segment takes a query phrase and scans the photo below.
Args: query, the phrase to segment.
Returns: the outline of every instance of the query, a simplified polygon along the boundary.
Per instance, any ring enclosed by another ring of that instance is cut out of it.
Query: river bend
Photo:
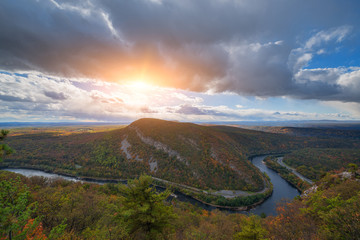
[[[288,201],[292,199],[300,194],[298,190],[292,186],[282,178],[274,171],[269,168],[264,164],[263,160],[267,155],[252,157],[252,162],[261,172],[265,172],[270,178],[271,182],[273,185],[273,194],[260,205],[255,208],[246,212],[258,215],[264,213],[267,215],[276,215],[276,207],[277,203],[283,200]],[[51,173],[47,173],[43,171],[37,170],[17,168],[8,168],[3,170],[9,171],[21,174],[28,177],[35,176],[42,176],[48,178],[62,178],[71,181],[75,181],[88,182],[88,181],[80,180],[74,177],[65,176]],[[178,200],[192,203],[197,205],[207,210],[212,210],[216,208],[202,203],[196,200],[189,196],[182,194],[181,192],[175,191],[174,195],[175,194]],[[104,184],[104,181],[90,181],[93,183]],[[245,213],[244,211],[236,211],[238,212]],[[235,211],[229,211],[232,212],[237,212]]]

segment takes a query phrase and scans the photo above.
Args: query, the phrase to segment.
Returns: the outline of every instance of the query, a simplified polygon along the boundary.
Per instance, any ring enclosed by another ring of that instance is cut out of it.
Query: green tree
[[[348,164],[348,169],[351,171],[349,172],[355,173],[358,169],[358,165],[353,163],[349,163],[351,164]]]
[[[51,229],[49,236],[49,239],[54,240],[61,239],[63,237],[65,230],[67,226],[66,221],[67,221],[66,217],[62,222],[62,223],[55,227]]]
[[[321,236],[325,239],[360,239],[360,194],[358,194],[349,199],[345,201],[341,201],[341,205],[328,211],[319,214],[324,223],[321,227],[323,232],[325,236]]]
[[[15,237],[15,233],[21,233],[15,239],[24,239],[26,236],[26,231],[23,229],[31,218],[31,214],[35,211],[34,204],[29,204],[30,193],[26,185],[22,184],[19,179],[15,180],[4,180],[0,182],[0,236],[7,236],[10,240]],[[38,224],[38,220],[34,221]]]
[[[169,190],[159,193],[157,193],[155,188],[151,186],[152,182],[152,178],[149,176],[143,175],[138,179],[130,180],[127,185],[121,185],[120,190],[124,197],[121,199],[122,206],[120,215],[124,217],[130,236],[131,234],[134,238],[145,239],[143,238],[152,239],[159,239],[164,238],[166,231],[170,231],[172,228],[171,221],[175,219],[176,217],[171,206],[167,205],[165,201],[169,196],[171,194]]]
[[[251,215],[243,222],[241,231],[239,232],[234,235],[234,239],[239,240],[255,240],[266,239],[265,236],[267,235],[267,231],[265,229],[262,225],[261,218],[257,216],[253,215]]]
[[[8,155],[14,152],[13,151],[7,144],[0,144],[0,162],[2,162],[2,158],[4,155]],[[2,129],[0,132],[0,141],[3,141],[7,136],[9,132],[10,131]]]

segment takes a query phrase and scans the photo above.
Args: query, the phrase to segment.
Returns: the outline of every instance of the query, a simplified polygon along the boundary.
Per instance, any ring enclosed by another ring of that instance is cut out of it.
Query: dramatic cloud
[[[36,72],[31,72],[23,76],[10,73],[0,73],[0,108],[3,113],[1,118],[11,117],[18,120],[23,118],[30,119],[40,119],[46,117],[50,120],[61,118],[71,120],[81,120],[118,121],[128,121],[136,119],[140,117],[152,116],[160,118],[174,118],[169,115],[175,112],[171,108],[178,106],[185,103],[190,104],[202,102],[202,98],[187,96],[175,89],[167,89],[155,87],[151,87],[144,89],[137,89],[130,85],[121,85],[114,83],[106,83],[89,79],[71,79],[50,77],[42,75]]]
[[[1,121],[72,121],[79,120],[128,122],[143,117],[150,117],[174,120],[189,121],[225,121],[250,120],[278,120],[325,119],[344,120],[353,119],[347,114],[324,114],[308,113],[300,111],[278,111],[250,108],[237,104],[232,108],[228,106],[219,104],[212,105],[206,104],[204,98],[217,97],[200,93],[203,98],[190,92],[174,89],[149,86],[143,89],[135,89],[130,85],[122,85],[115,83],[109,83],[87,79],[74,79],[70,80],[65,78],[44,76],[36,72],[29,72],[25,74],[0,73],[0,101]],[[359,116],[360,109],[352,109],[359,105],[349,105],[349,111],[355,116]],[[340,102],[336,102],[340,108],[344,107]]]
[[[295,79],[297,82],[298,91],[291,94],[297,97],[307,99],[334,100],[346,102],[355,102],[360,103],[360,68],[344,68],[340,67],[338,68],[307,69],[300,70],[295,76]]]
[[[319,57],[358,47],[359,38],[360,1],[316,0],[312,1],[296,0],[261,0],[257,1],[249,0],[136,0],[132,1],[92,0],[83,1],[31,0],[2,0],[0,4],[0,69],[7,71],[35,71],[56,77],[95,79],[110,82],[122,83],[139,78],[145,78],[156,85],[205,92],[232,92],[242,95],[265,97],[278,96],[286,96],[301,99],[318,99],[323,101],[360,102],[360,71],[356,62],[351,65],[311,66],[312,61]],[[54,109],[61,103],[70,101],[74,84],[69,90],[67,85],[62,90],[44,88],[38,95],[30,94],[24,96],[17,92],[11,95],[2,88],[0,99],[10,102],[32,101],[36,98],[41,103],[53,102]],[[122,107],[124,98],[105,98],[98,92],[93,92],[90,98],[86,99],[83,108],[96,99]],[[177,112],[185,114],[198,111],[191,105],[183,105]],[[143,106],[141,112],[146,113],[154,113],[158,110]],[[206,114],[202,109],[196,113]],[[345,43],[348,48],[342,49]],[[9,92],[14,90],[8,86]]]

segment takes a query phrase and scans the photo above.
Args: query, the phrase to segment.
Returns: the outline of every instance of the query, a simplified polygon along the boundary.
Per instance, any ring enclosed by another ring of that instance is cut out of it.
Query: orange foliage
[[[26,232],[26,240],[44,240],[48,239],[43,232],[43,227],[41,221],[38,225],[37,222],[34,220],[36,219],[29,219],[22,232]]]

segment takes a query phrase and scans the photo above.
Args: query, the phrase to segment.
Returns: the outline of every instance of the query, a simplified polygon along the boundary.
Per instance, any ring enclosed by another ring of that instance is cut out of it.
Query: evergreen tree
[[[2,162],[2,158],[4,155],[8,155],[14,152],[13,151],[7,144],[0,144],[0,162]],[[0,141],[3,141],[7,136],[9,132],[10,131],[2,129],[0,132]]]
[[[128,186],[124,185],[121,185],[120,189],[123,195],[122,203],[121,216],[124,217],[129,232],[134,238],[159,239],[163,238],[166,231],[171,229],[171,222],[176,216],[173,212],[172,206],[166,205],[165,200],[170,196],[170,191],[167,190],[158,194],[155,189],[151,184],[153,179],[149,176],[142,175],[139,179],[133,180],[128,182]]]
[[[255,240],[266,239],[265,237],[267,234],[267,232],[263,226],[262,227],[262,222],[260,217],[253,215],[251,215],[243,222],[241,231],[237,233],[234,235],[234,239],[239,240]]]

